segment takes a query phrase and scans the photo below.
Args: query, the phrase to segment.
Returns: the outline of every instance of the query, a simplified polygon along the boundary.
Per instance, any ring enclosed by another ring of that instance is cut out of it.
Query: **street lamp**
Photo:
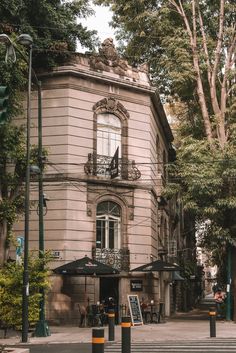
[[[33,41],[30,35],[26,34],[23,34],[18,37],[18,43],[28,47],[28,79],[27,102],[27,124],[26,135],[27,133],[26,142],[26,164],[25,187],[25,221],[24,244],[24,258],[23,281],[22,304],[22,342],[28,342],[28,307],[29,285],[28,261],[29,243],[29,223],[30,201],[30,133],[31,111],[31,94],[32,72],[32,47]],[[10,54],[14,63],[16,59],[14,48],[15,48],[14,44],[9,37],[5,34],[0,34],[0,41],[6,44],[7,46],[6,61],[8,58]]]
[[[24,258],[23,281],[22,304],[22,342],[28,342],[28,307],[29,285],[28,263],[29,241],[29,223],[30,201],[30,133],[31,111],[31,93],[32,71],[32,47],[33,41],[31,37],[27,34],[23,34],[18,37],[17,42],[28,47],[28,79],[27,102],[27,127],[26,131],[27,135],[26,140],[26,163],[25,186],[25,220],[24,243]],[[6,44],[7,48],[6,57],[6,62],[8,59],[10,55],[14,63],[16,59],[15,51],[14,48],[15,48],[14,44],[9,37],[5,34],[0,34],[0,41]]]
[[[7,62],[10,56],[13,63],[16,61],[16,57],[15,50],[19,53],[28,66],[28,82],[27,105],[27,130],[26,153],[26,165],[25,188],[25,228],[24,260],[23,282],[22,305],[22,342],[28,342],[28,307],[29,285],[28,263],[29,247],[29,224],[30,202],[30,173],[31,169],[30,162],[30,135],[31,113],[31,95],[32,73],[33,72],[38,91],[38,159],[39,171],[38,175],[39,185],[39,256],[43,256],[44,250],[44,236],[43,213],[43,168],[42,145],[42,113],[41,84],[32,68],[32,48],[33,40],[29,34],[22,34],[17,38],[16,42],[29,48],[28,55],[28,60],[24,55],[11,40],[9,36],[5,34],[0,34],[0,42],[5,43],[7,47],[6,58]],[[44,289],[40,290],[42,297],[40,304],[40,310],[39,321],[36,327],[36,335],[42,337],[49,336],[50,334],[48,326],[45,320],[45,308]]]
[[[24,248],[24,259],[23,282],[22,307],[22,342],[28,342],[28,307],[29,285],[28,260],[29,250],[29,224],[30,202],[30,135],[31,113],[31,95],[32,73],[32,47],[33,39],[28,35],[21,35],[18,39],[19,43],[28,47],[28,80],[27,103],[27,124],[26,131],[27,129],[26,146],[26,165],[25,188],[25,231],[24,235],[25,239]]]

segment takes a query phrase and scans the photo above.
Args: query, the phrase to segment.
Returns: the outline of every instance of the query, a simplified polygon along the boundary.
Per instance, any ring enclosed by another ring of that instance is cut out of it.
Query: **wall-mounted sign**
[[[16,248],[16,263],[20,264],[22,263],[22,259],[24,248],[24,236],[18,236],[16,240],[17,241]]]
[[[143,324],[143,320],[141,312],[141,309],[138,296],[136,295],[128,295],[128,299],[129,307],[131,318],[132,325],[141,325]]]
[[[130,280],[130,290],[133,291],[142,291],[143,289],[143,281],[141,280]]]

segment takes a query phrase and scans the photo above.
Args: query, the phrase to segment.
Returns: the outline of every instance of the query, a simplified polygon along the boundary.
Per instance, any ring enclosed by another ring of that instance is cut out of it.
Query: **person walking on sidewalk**
[[[86,325],[86,309],[84,305],[82,305],[78,304],[78,308],[80,316],[80,320],[79,327],[82,327]]]
[[[225,292],[223,292],[221,288],[218,288],[218,289],[215,294],[214,297],[214,298],[216,305],[217,313],[217,317],[222,317],[222,304],[224,303],[225,297]]]

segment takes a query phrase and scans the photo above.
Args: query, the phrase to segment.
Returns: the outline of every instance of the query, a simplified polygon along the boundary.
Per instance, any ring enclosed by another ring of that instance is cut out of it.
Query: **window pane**
[[[114,244],[114,222],[113,220],[109,220],[109,241],[108,248],[113,249],[115,247]]]
[[[97,153],[103,155],[112,157],[114,154],[118,146],[119,146],[121,152],[121,123],[119,118],[112,114],[99,114],[97,118]]]
[[[119,229],[119,222],[118,220],[114,222],[114,248],[120,248],[120,244]]]
[[[99,248],[104,248],[105,246],[105,220],[97,220],[96,225],[96,247]]]
[[[121,212],[120,206],[116,203],[111,201],[105,201],[100,203],[99,203],[97,207],[97,215],[107,214],[116,216],[120,216]]]
[[[96,246],[97,248],[101,248],[101,221],[99,220],[97,220],[96,225]]]
[[[117,147],[119,147],[119,151],[120,151],[121,145],[121,136],[116,134],[117,133],[111,132],[110,135],[110,140],[109,138],[110,143],[109,150],[109,154],[110,156],[114,156],[114,154],[116,151]]]

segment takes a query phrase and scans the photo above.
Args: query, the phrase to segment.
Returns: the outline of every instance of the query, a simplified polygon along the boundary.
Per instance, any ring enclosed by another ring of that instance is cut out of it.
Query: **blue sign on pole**
[[[16,261],[17,263],[21,263],[24,247],[24,237],[22,236],[18,236],[16,240],[17,240],[16,251]]]

